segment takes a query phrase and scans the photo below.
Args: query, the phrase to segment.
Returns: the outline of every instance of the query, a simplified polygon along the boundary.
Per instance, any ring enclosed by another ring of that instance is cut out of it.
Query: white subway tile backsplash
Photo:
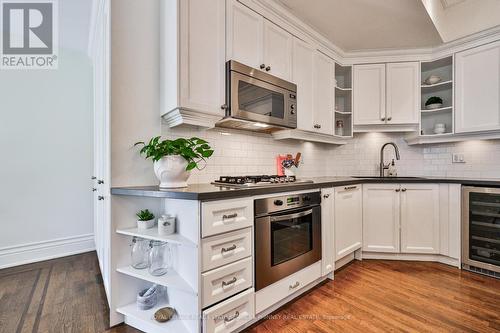
[[[387,142],[395,142],[400,149],[401,160],[396,162],[399,176],[429,176],[485,178],[500,178],[500,140],[488,141],[475,141],[424,146],[408,146],[404,140],[404,134],[392,133],[368,133],[358,134],[345,145],[340,146],[288,140],[279,142],[266,134],[224,129],[203,130],[175,128],[162,130],[164,137],[172,138],[197,136],[208,140],[216,152],[203,170],[194,170],[189,182],[194,183],[207,183],[223,175],[260,174],[276,174],[275,157],[280,154],[295,154],[301,151],[304,161],[296,171],[298,177],[308,177],[364,175],[377,175],[379,167],[379,152],[382,145]],[[465,154],[466,163],[452,163],[452,153]],[[387,146],[385,154],[386,164],[395,158],[392,148]],[[221,132],[230,134],[223,136]]]

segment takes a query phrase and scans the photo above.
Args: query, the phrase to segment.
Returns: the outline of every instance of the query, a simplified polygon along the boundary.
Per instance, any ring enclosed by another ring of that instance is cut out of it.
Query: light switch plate
[[[453,154],[452,155],[452,163],[466,163],[465,157],[464,154],[459,153],[455,153]]]

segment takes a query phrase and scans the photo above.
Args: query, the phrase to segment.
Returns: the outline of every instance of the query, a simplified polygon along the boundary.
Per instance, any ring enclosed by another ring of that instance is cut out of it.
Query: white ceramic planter
[[[190,175],[190,171],[185,171],[188,163],[182,156],[174,155],[176,156],[166,156],[158,161],[154,162],[154,170],[155,174],[159,180],[161,188],[176,188],[183,187],[187,186],[187,181]]]
[[[149,229],[153,227],[154,227],[155,223],[155,219],[153,217],[153,219],[146,221],[141,221],[137,220],[137,225],[138,229],[144,230],[145,229]]]

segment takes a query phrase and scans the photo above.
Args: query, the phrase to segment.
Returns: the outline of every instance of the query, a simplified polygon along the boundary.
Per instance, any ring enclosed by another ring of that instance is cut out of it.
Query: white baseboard
[[[0,248],[0,269],[10,267],[36,262],[87,252],[95,250],[94,235],[92,234],[87,234],[85,235],[75,236],[45,241],[30,243],[7,247]]]
[[[437,262],[461,268],[460,261],[457,259],[442,255],[436,254],[414,254],[392,253],[386,253],[366,252],[362,252],[362,259],[370,259],[393,260],[420,261],[424,261]]]

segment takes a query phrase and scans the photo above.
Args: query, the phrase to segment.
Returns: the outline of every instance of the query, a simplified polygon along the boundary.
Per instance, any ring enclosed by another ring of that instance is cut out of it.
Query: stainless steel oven
[[[259,290],[287,276],[321,260],[321,210],[320,205],[321,201],[320,192],[313,192],[302,194],[281,196],[255,200],[255,278],[256,290]]]
[[[500,188],[470,187],[462,187],[463,202],[462,223],[462,268],[493,276],[500,278]]]
[[[232,123],[228,120],[240,120],[264,129],[271,126],[290,128],[296,128],[297,124],[297,88],[295,84],[281,79],[257,69],[242,64],[235,61],[228,61],[226,65],[226,100],[226,123]]]

